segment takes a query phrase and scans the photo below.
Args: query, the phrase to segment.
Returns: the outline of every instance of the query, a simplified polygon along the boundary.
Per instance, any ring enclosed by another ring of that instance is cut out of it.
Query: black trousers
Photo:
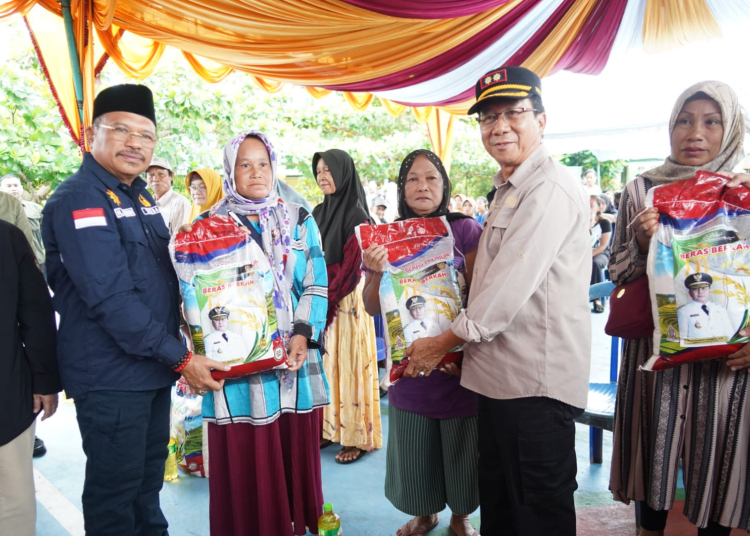
[[[156,390],[134,392],[112,391],[93,391],[75,398],[77,418],[82,437],[84,451],[87,457],[85,479],[82,500],[86,536],[167,536],[168,523],[160,508],[159,495],[163,482],[169,437],[170,403],[171,387]]]
[[[546,396],[504,400],[496,400],[480,395],[478,424],[479,440],[479,481],[481,516],[481,535],[486,536],[576,536],[576,519],[573,493],[577,488],[576,476],[575,427],[573,419],[584,411]]]

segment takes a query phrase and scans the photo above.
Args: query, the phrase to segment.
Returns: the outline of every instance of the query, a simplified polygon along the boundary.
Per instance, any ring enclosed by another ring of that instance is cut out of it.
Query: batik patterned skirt
[[[651,355],[651,339],[626,340],[618,383],[617,404],[610,486],[615,499],[626,503],[630,500],[645,500],[653,510],[670,510],[674,502],[679,468],[682,460],[686,498],[684,512],[690,521],[699,527],[705,527],[711,519],[723,526],[750,530],[750,407],[748,403],[748,370],[734,372],[719,360],[710,360],[681,366],[661,372],[643,372],[638,369]]]

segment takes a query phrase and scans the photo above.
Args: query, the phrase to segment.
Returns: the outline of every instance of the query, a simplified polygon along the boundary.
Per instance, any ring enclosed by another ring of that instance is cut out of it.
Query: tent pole
[[[70,11],[71,0],[59,0],[62,8],[62,12],[65,26],[72,71],[80,124],[83,125],[83,88],[82,77],[78,52],[76,46],[71,9]]]

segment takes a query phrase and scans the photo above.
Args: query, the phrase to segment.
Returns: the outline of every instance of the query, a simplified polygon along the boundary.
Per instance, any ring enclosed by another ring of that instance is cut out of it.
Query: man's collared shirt
[[[170,235],[174,234],[187,222],[191,209],[191,202],[186,198],[170,188],[168,192],[159,198],[156,202],[159,207],[165,223],[169,231]]]
[[[43,210],[43,237],[47,255],[48,281],[54,292],[53,302],[60,317],[58,344],[59,365],[64,388],[70,397],[97,390],[135,391],[156,389],[171,385],[179,376],[170,369],[182,358],[186,350],[179,338],[178,283],[168,252],[169,234],[156,203],[146,189],[146,182],[138,178],[128,187],[100,166],[90,153],[85,153],[82,167],[57,188]]]
[[[33,249],[33,235],[28,217],[26,215],[22,203],[12,195],[5,192],[0,192],[0,219],[9,223],[17,227],[22,230]]]
[[[580,185],[541,145],[515,171],[508,181],[503,182],[501,173],[495,177],[496,192],[478,247],[467,309],[458,316],[452,326],[453,333],[471,343],[465,346],[461,385],[493,399],[508,399],[538,396],[549,397],[579,408],[586,408],[589,377],[591,332],[588,290],[592,266],[589,233],[589,202]]]

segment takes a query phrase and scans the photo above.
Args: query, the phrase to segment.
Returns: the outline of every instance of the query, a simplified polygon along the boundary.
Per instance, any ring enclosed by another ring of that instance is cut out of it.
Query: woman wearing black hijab
[[[362,288],[364,281],[362,275],[361,254],[354,230],[357,225],[368,222],[370,218],[365,195],[352,158],[344,151],[334,149],[314,155],[312,165],[317,182],[324,195],[324,202],[313,209],[313,215],[320,229],[328,275],[328,316],[325,347],[327,352],[323,359],[325,373],[330,386],[331,404],[323,408],[323,423],[321,448],[338,441],[343,446],[335,458],[338,463],[347,464],[358,460],[366,453],[382,446],[382,435],[377,370],[377,351],[373,319],[366,314],[362,300]]]
[[[414,517],[397,531],[397,536],[426,534],[438,525],[438,514],[448,505],[452,513],[450,527],[457,536],[478,536],[467,517],[479,507],[478,472],[477,395],[460,386],[460,367],[450,363],[427,376],[405,377],[389,388],[389,430],[385,490],[386,496],[396,508]],[[398,180],[398,200],[399,220],[444,216],[449,222],[454,239],[454,263],[461,285],[464,305],[467,298],[475,256],[482,230],[473,218],[448,210],[451,190],[450,180],[440,158],[430,151],[420,149],[409,154],[402,163]],[[380,314],[379,288],[387,253],[384,246],[372,246],[365,251],[364,262],[367,272],[363,300],[370,315]]]

